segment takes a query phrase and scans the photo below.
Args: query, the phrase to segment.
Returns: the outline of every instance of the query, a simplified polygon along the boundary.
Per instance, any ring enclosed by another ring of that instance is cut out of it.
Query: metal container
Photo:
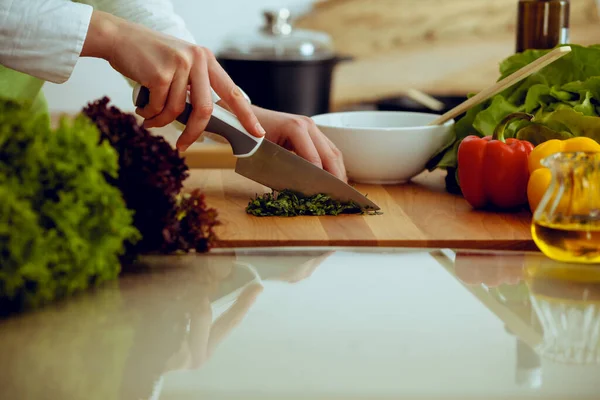
[[[330,106],[330,97],[334,68],[340,62],[350,58],[338,56],[334,51],[331,38],[325,33],[306,30],[294,29],[291,23],[291,13],[288,9],[264,12],[265,25],[256,32],[243,32],[232,36],[225,41],[217,55],[218,61],[236,84],[246,92],[255,105],[272,110],[308,116],[329,112]]]

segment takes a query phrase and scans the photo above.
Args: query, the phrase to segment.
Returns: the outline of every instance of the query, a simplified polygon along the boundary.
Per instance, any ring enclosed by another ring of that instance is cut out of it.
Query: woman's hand
[[[254,113],[267,131],[266,138],[271,141],[289,150],[294,152],[305,159],[329,172],[345,182],[347,182],[347,177],[342,154],[339,150],[318,128],[311,118],[267,110],[257,107],[253,107]]]
[[[268,110],[257,107],[253,107],[254,112],[260,122],[265,128],[267,132],[266,138],[275,143],[289,150],[294,152],[317,166],[324,169],[345,182],[348,182],[344,160],[340,151],[327,136],[322,133],[311,118]]]
[[[264,109],[256,106],[252,106],[253,111],[266,131],[266,139],[275,143],[295,153],[317,166],[324,169],[345,182],[348,180],[342,154],[338,148],[321,132],[311,118]],[[225,139],[208,133],[210,137],[217,141],[226,143]],[[231,111],[231,109],[225,101],[220,101],[218,105]]]
[[[193,111],[177,144],[178,149],[184,151],[204,132],[213,111],[212,88],[229,107],[249,133],[257,137],[263,137],[266,131],[260,124],[249,103],[209,50],[121,19],[106,13],[94,11],[84,46],[82,52],[82,56],[102,58],[108,61],[113,68],[128,78],[150,89],[150,103],[142,109],[138,109],[137,113],[145,119],[144,126],[148,128],[164,126],[172,122],[184,111],[187,92],[189,88]]]
[[[348,180],[342,154],[338,148],[321,132],[311,118],[278,112],[268,110],[253,106],[254,113],[266,130],[266,138],[271,141],[289,150],[294,152],[312,163],[324,169],[345,182]]]

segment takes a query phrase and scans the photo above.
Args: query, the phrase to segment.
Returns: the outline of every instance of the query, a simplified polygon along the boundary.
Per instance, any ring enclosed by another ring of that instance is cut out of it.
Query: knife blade
[[[214,103],[212,115],[207,126],[206,131],[219,135],[228,141],[232,148],[233,154],[237,158],[235,172],[251,180],[266,186],[275,191],[289,190],[307,196],[319,194],[325,194],[338,201],[345,202],[354,202],[364,210],[371,210],[376,211],[380,209],[376,204],[352,187],[325,170],[318,167],[292,152],[274,143],[263,138],[256,138],[247,132],[235,115]],[[138,85],[133,91],[133,100],[135,105],[142,108],[149,103],[150,92],[148,88]],[[192,106],[188,98],[184,112],[177,117],[177,121],[185,125],[192,111]]]

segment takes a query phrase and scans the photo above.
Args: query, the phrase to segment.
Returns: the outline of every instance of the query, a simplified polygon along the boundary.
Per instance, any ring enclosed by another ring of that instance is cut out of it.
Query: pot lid
[[[326,33],[294,28],[291,22],[291,13],[287,8],[263,11],[264,24],[259,30],[253,33],[244,32],[233,35],[225,40],[219,52],[219,57],[250,60],[318,60],[334,57],[332,40]]]

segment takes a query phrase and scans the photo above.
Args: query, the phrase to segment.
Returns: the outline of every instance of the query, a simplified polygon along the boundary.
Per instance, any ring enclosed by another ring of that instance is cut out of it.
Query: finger
[[[320,252],[318,256],[316,255],[306,261],[301,262],[298,266],[293,266],[289,269],[285,271],[280,275],[274,278],[274,280],[285,281],[291,283],[295,283],[307,278],[311,276],[314,271],[330,256],[336,252],[331,251],[329,252]]]
[[[192,309],[192,314],[190,320],[190,331],[188,340],[191,353],[191,368],[196,369],[203,365],[208,358],[208,346],[213,315],[211,305],[208,297],[205,297],[200,300],[198,305]]]
[[[322,161],[316,146],[306,128],[300,127],[293,133],[295,134],[288,136],[287,140],[289,144],[289,148],[293,150],[298,155],[322,169],[323,167]]]
[[[304,269],[305,276],[301,279],[306,279],[310,277],[318,267],[322,265],[324,261],[330,257],[331,255],[335,253],[334,251],[330,251],[323,254],[305,263],[304,265],[305,271]]]
[[[344,167],[340,165],[338,155],[335,154],[334,150],[323,134],[315,126],[308,126],[309,134],[316,147],[324,169],[341,180],[346,180]]]
[[[179,70],[175,75],[167,98],[166,105],[162,111],[156,116],[150,119],[146,119],[144,123],[144,128],[162,127],[174,121],[185,109],[188,83],[189,79],[189,70]]]
[[[210,82],[206,64],[206,58],[200,57],[190,72],[190,81],[191,85],[190,98],[193,109],[184,130],[178,140],[176,146],[180,151],[184,151],[199,138],[204,131],[211,117],[213,109],[212,95],[210,89]]]
[[[339,178],[346,182],[347,184],[348,180],[347,171],[345,165],[342,152],[330,141],[328,141],[333,152],[336,158],[338,167],[342,172],[343,178]]]
[[[145,107],[136,109],[138,115],[145,119],[151,119],[161,113],[164,108],[173,78],[173,75],[158,79],[154,85],[148,87],[150,92],[149,103]]]
[[[348,182],[347,172],[344,161],[342,152],[337,148],[337,147],[327,136],[323,135],[325,139],[329,145],[337,159],[337,163],[339,168],[343,171],[343,181]]]
[[[164,370],[165,374],[167,372],[185,370],[189,369],[191,364],[191,358],[190,354],[189,345],[185,342],[183,342],[180,347],[180,349],[167,360]]]
[[[231,275],[234,268],[236,258],[232,255],[224,255],[219,257],[208,262],[207,266],[209,274],[211,278],[211,283],[217,284]]]
[[[256,301],[257,297],[261,294],[264,288],[260,283],[253,283],[244,289],[234,303],[228,310],[218,317],[211,327],[207,345],[207,354],[209,358],[213,354],[215,349],[222,340],[242,321]]]
[[[246,99],[239,88],[219,64],[212,54],[208,54],[208,67],[211,85],[215,91],[227,105],[230,110],[236,115],[246,130],[256,137],[261,137],[265,135],[265,131],[252,110],[250,103]]]

